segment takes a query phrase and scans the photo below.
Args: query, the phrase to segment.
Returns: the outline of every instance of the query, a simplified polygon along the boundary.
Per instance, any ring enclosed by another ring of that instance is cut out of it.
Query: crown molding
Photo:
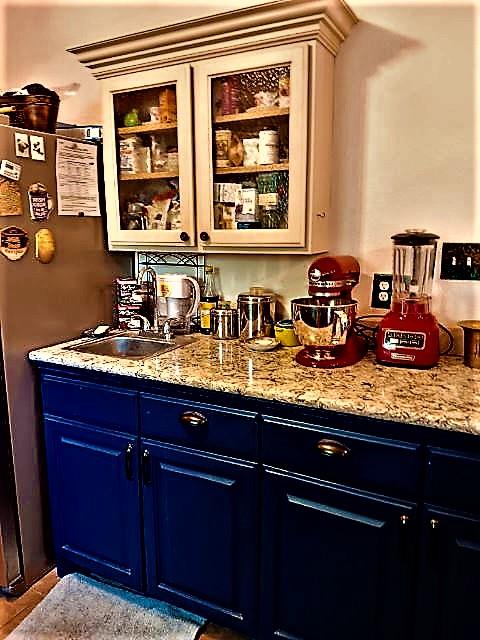
[[[181,63],[194,62],[215,55],[223,55],[259,47],[277,46],[306,40],[319,42],[335,55],[352,28],[359,20],[343,0],[278,0],[266,4],[213,15],[80,46],[67,49],[99,79]]]

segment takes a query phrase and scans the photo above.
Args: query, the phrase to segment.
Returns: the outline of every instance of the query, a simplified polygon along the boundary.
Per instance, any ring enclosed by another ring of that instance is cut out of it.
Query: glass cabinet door
[[[306,192],[308,57],[307,44],[283,49],[276,48],[218,58],[194,65],[195,87],[197,198],[199,242],[206,250],[209,245],[241,246],[303,246],[305,242]]]
[[[189,246],[196,244],[193,213],[193,187],[190,70],[187,64],[128,75],[106,81],[105,106],[106,119],[104,137],[105,176],[109,243],[112,248],[142,248],[162,245]]]

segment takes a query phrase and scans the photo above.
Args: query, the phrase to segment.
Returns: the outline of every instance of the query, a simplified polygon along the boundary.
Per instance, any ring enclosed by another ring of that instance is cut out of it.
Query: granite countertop
[[[377,365],[370,353],[356,365],[334,370],[315,370],[301,366],[293,360],[298,348],[283,348],[264,353],[250,351],[237,341],[218,341],[206,336],[198,336],[194,343],[145,360],[122,360],[112,357],[87,354],[63,349],[74,341],[32,351],[29,356],[32,361],[36,361],[144,379],[178,384],[354,414],[371,417],[480,435],[480,371],[465,367],[461,358],[452,356],[443,357],[437,367],[429,370],[402,369]]]

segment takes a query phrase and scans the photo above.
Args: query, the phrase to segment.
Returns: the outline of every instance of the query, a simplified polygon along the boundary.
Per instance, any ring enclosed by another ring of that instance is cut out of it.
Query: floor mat
[[[7,640],[181,640],[193,640],[204,619],[162,602],[128,592],[77,574],[72,574],[62,578],[44,599],[33,610],[7,638]]]

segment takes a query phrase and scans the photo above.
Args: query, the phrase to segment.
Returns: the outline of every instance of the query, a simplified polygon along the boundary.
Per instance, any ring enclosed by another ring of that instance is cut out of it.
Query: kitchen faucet
[[[153,288],[152,300],[153,304],[153,323],[151,329],[153,332],[158,333],[159,329],[158,312],[158,301],[157,278],[156,273],[153,268],[149,267],[144,267],[139,273],[137,280],[138,285],[141,287],[143,284],[145,275],[147,275],[147,296],[151,297],[150,296],[150,291],[148,283],[148,279],[152,282]],[[146,330],[151,328],[149,326]]]

